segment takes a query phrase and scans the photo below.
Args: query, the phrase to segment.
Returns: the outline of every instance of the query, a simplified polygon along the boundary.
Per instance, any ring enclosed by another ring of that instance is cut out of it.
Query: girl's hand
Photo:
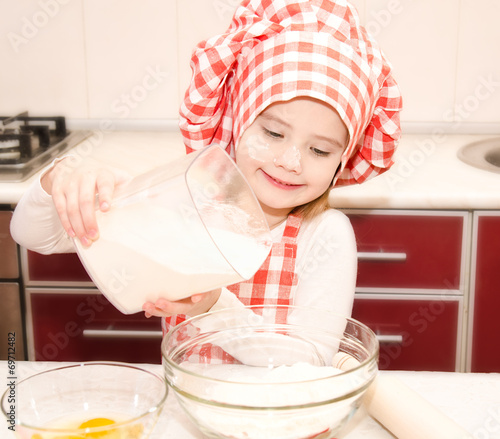
[[[221,288],[204,293],[196,294],[188,298],[177,301],[169,301],[165,299],[158,299],[155,303],[147,302],[143,305],[143,309],[147,318],[152,316],[163,317],[167,317],[178,314],[183,314],[192,317],[210,310],[217,301],[221,293]]]
[[[42,188],[51,196],[63,227],[69,236],[78,238],[84,246],[88,247],[99,235],[95,212],[96,206],[96,195],[98,195],[98,208],[103,212],[109,210],[113,193],[116,185],[126,181],[129,176],[124,172],[110,167],[105,167],[95,164],[89,164],[78,166],[73,165],[70,156],[56,163],[53,168],[43,175],[41,180]]]

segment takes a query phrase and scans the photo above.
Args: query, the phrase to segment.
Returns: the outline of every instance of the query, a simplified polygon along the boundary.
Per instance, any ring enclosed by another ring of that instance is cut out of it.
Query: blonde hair
[[[328,188],[321,196],[310,202],[306,204],[297,207],[293,209],[291,213],[301,216],[305,220],[310,220],[322,213],[330,208],[329,201],[329,195],[330,191]]]
[[[341,164],[340,163],[334,175],[334,178],[330,186],[324,193],[314,200],[310,202],[300,206],[295,207],[291,212],[296,215],[300,216],[305,220],[311,220],[318,215],[333,207],[330,205],[329,198],[330,191],[334,185],[335,177],[339,172],[341,168]]]

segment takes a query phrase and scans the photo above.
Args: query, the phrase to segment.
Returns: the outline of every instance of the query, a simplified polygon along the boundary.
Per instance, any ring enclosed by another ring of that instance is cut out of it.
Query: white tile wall
[[[61,3],[55,2],[50,5],[36,0],[3,0],[0,15],[1,36],[0,41],[1,66],[0,75],[0,113],[9,115],[29,108],[33,113],[45,114],[56,113],[76,117],[87,116],[87,99],[88,93],[86,76],[83,23],[81,5],[79,1]]]
[[[179,104],[190,77],[189,59],[191,50],[198,41],[225,30],[239,0],[154,0],[132,1],[106,0],[3,0],[0,17],[2,66],[0,77],[0,113],[9,114],[26,109],[34,113],[59,113],[74,119],[139,119],[145,121],[156,119],[176,119]],[[450,131],[486,129],[500,132],[500,59],[498,55],[500,2],[495,0],[353,0],[367,28],[376,36],[393,65],[404,96],[403,123],[409,127],[441,125]]]
[[[465,124],[469,122],[499,123],[500,117],[500,0],[462,0],[461,5],[459,43],[457,71],[457,88],[454,120],[456,124]]]
[[[445,113],[453,106],[455,93],[458,23],[458,0],[417,0],[367,0],[366,28],[376,37],[394,68],[394,73],[403,94],[404,104],[404,120],[413,122],[442,121]]]
[[[113,0],[84,0],[84,13],[87,73],[88,77],[88,117],[119,119],[123,118],[138,119],[176,118],[178,102],[177,35],[176,1],[154,0],[129,1]]]

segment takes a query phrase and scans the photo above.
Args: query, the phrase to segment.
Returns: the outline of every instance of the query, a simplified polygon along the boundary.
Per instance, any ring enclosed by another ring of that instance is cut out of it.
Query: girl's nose
[[[300,150],[294,145],[290,145],[292,146],[287,146],[278,150],[274,157],[273,161],[275,165],[285,168],[287,170],[298,173],[301,172],[301,157]]]

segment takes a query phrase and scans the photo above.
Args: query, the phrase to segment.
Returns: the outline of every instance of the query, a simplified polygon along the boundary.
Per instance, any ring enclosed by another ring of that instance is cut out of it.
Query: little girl
[[[185,318],[210,310],[253,304],[290,304],[319,307],[347,316],[351,313],[356,277],[356,247],[352,229],[345,215],[328,207],[329,190],[335,185],[360,183],[385,171],[392,165],[392,157],[400,135],[399,118],[401,98],[389,65],[378,46],[365,31],[354,8],[344,0],[244,0],[237,10],[227,32],[200,43],[192,54],[193,77],[180,110],[180,126],[188,153],[216,142],[229,152],[257,195],[272,232],[274,244],[266,261],[250,280],[175,302],[163,299],[143,305],[146,316],[164,316],[164,330]],[[88,245],[98,238],[93,201],[98,192],[101,211],[109,210],[114,187],[122,181],[120,173],[112,169],[69,169],[69,161],[61,160],[48,170],[21,200],[15,212],[11,228],[14,239],[27,248],[46,253],[72,251],[71,236]],[[36,226],[36,233],[30,233],[27,224]]]

